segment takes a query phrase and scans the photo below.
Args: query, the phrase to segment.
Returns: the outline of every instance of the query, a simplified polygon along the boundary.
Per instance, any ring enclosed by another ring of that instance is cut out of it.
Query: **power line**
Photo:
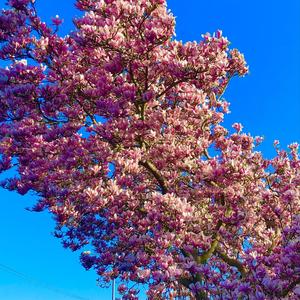
[[[73,294],[69,293],[67,293],[59,289],[52,287],[47,284],[28,275],[18,271],[4,264],[0,263],[0,269],[4,271],[12,274],[31,283],[43,288],[45,288],[49,290],[58,294],[60,294],[67,297],[79,300],[88,300],[90,299],[86,298]]]

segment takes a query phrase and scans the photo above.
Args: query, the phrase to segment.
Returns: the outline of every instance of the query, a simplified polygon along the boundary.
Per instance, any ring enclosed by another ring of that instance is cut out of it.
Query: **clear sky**
[[[176,27],[177,39],[185,41],[201,39],[201,34],[221,29],[236,48],[243,52],[250,67],[250,74],[244,78],[237,78],[231,82],[225,97],[231,104],[231,114],[224,120],[228,127],[234,122],[241,122],[244,126],[244,131],[256,135],[262,135],[266,138],[260,149],[268,158],[274,155],[272,144],[274,139],[279,139],[283,147],[294,141],[300,141],[300,0],[251,1],[227,0],[202,1],[198,0],[169,0],[168,5],[176,17]],[[20,196],[14,193],[0,190],[0,300],[27,300],[110,299],[110,290],[100,288],[96,286],[96,275],[92,272],[86,272],[79,264],[78,255],[62,248],[59,241],[51,235],[54,223],[47,213],[31,213],[24,209],[34,203],[35,195]],[[58,14],[65,20],[61,34],[67,34],[72,27],[72,17],[80,14],[74,9],[73,0],[36,0],[39,11],[46,21]],[[0,0],[0,8],[4,7],[6,1]]]

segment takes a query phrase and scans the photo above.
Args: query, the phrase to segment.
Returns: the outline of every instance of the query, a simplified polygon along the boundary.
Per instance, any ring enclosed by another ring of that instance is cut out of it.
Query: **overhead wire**
[[[67,297],[79,300],[90,300],[90,299],[80,296],[76,295],[72,293],[69,293],[53,287],[24,273],[18,271],[4,264],[0,263],[0,269],[4,271],[12,274],[35,285],[49,290],[58,294],[60,294],[66,297]]]

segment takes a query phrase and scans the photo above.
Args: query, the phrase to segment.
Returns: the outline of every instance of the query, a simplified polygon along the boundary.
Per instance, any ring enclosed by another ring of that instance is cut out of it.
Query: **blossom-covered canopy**
[[[73,250],[82,249],[81,261],[84,267],[95,269],[103,283],[117,278],[123,283],[118,286],[123,299],[138,299],[138,284],[146,284],[148,299],[167,299],[186,292],[194,299],[296,299],[300,292],[300,168],[297,143],[290,145],[287,152],[276,146],[278,156],[268,161],[255,148],[262,139],[242,133],[242,125],[235,123],[231,132],[222,126],[223,117],[229,110],[229,104],[222,96],[231,78],[248,72],[243,56],[236,49],[228,50],[229,43],[219,30],[213,35],[205,34],[202,41],[182,43],[174,38],[174,18],[163,0],[77,0],[76,5],[84,14],[74,21],[76,29],[65,37],[59,36],[58,29],[62,21],[56,17],[48,27],[37,15],[33,0],[10,0],[8,9],[2,10],[0,17],[0,57],[8,67],[0,68],[0,172],[13,168],[18,174],[2,182],[3,187],[23,194],[33,190],[39,198],[34,210],[49,210],[57,222],[55,234],[62,240],[64,246]]]

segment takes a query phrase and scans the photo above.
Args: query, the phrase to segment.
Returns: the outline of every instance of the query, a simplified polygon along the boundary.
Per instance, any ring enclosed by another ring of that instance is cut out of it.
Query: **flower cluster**
[[[220,30],[214,35],[205,34],[200,42],[183,43],[174,39],[174,17],[167,9],[165,0],[78,0],[75,5],[83,12],[83,16],[75,20],[76,30],[62,39],[57,32],[62,21],[57,16],[49,26],[40,19],[31,0],[10,0],[8,9],[2,11],[0,17],[0,58],[6,61],[7,68],[0,68],[0,172],[15,168],[18,174],[1,182],[2,187],[24,194],[33,190],[39,198],[34,210],[47,210],[52,213],[57,223],[55,234],[67,248],[74,250],[82,249],[81,262],[86,269],[94,268],[102,281],[106,283],[116,278],[122,281],[118,291],[124,299],[138,299],[138,284],[147,284],[149,299],[164,299],[186,294],[196,299],[273,299],[288,297],[295,300],[299,295],[300,267],[299,249],[300,181],[300,164],[297,144],[292,144],[289,151],[283,151],[276,145],[277,157],[268,161],[254,148],[262,140],[243,133],[241,124],[232,124],[236,132],[230,133],[221,123],[230,106],[221,96],[232,77],[245,75],[248,70],[242,54],[228,48],[229,43]]]

